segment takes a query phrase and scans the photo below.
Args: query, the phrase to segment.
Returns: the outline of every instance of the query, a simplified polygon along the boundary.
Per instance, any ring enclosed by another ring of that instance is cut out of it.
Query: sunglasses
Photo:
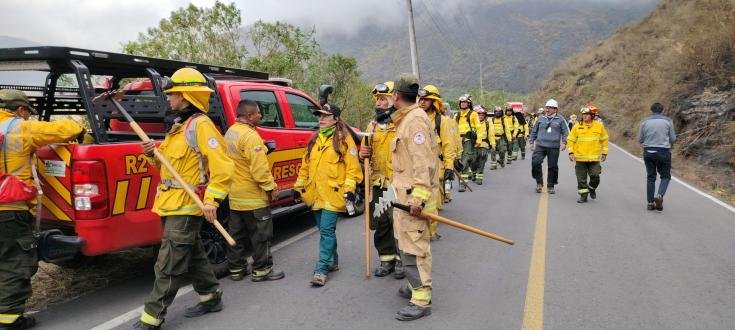
[[[373,91],[372,89],[372,93],[373,95],[378,94],[387,94],[390,90],[389,86],[383,83],[380,83],[375,85]]]
[[[419,89],[417,94],[419,95],[417,96],[424,98],[422,97],[434,96],[439,97],[441,96],[437,93],[434,93],[426,90],[424,89]]]

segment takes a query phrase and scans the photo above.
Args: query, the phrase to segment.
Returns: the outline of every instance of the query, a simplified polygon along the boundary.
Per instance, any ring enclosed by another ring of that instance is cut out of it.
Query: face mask
[[[396,111],[395,107],[391,106],[390,108],[383,110],[381,109],[380,113],[377,108],[376,111],[376,121],[381,124],[386,124],[390,122],[391,120],[391,114]]]

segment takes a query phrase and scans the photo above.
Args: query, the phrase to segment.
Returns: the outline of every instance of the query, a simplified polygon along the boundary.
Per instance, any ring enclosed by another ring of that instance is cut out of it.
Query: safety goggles
[[[386,94],[390,92],[390,87],[383,83],[379,83],[378,85],[377,83],[372,91],[373,96],[374,95],[379,94]]]
[[[580,112],[583,114],[588,114],[592,113],[591,109],[587,107],[583,107],[585,108],[581,108]]]
[[[425,90],[427,89],[419,89],[417,95],[422,98],[432,96],[440,97],[441,96],[437,93],[435,93]]]

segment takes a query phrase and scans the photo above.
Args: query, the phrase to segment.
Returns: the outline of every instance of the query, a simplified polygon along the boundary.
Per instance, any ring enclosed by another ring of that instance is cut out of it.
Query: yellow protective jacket
[[[324,209],[336,212],[346,212],[344,194],[348,192],[354,192],[357,184],[362,181],[363,175],[360,165],[356,146],[352,138],[347,134],[345,139],[346,145],[340,143],[342,158],[333,148],[333,142],[334,134],[326,138],[317,135],[316,141],[312,148],[310,153],[303,155],[302,164],[294,188],[302,191],[301,196],[305,204],[316,210]]]
[[[159,147],[160,152],[180,175],[192,188],[202,184],[199,166],[200,159],[195,150],[186,142],[185,129],[189,125],[195,125],[196,139],[196,144],[201,153],[204,169],[208,175],[208,181],[203,200],[205,204],[219,206],[219,202],[227,196],[230,187],[234,166],[232,161],[227,155],[224,140],[212,121],[204,114],[192,116],[181,125],[174,125],[169,131]],[[160,216],[183,215],[192,215],[199,216],[203,215],[202,211],[196,203],[175,180],[172,174],[153,157],[148,157],[149,162],[159,168],[161,181],[158,186],[158,190],[152,211]]]
[[[439,132],[437,136],[438,152],[442,160],[443,168],[437,169],[441,172],[444,170],[451,170],[453,167],[454,161],[457,157],[457,147],[455,146],[457,133],[452,124],[453,120],[452,118],[439,114],[435,110],[427,114],[431,124],[431,127],[436,134],[436,115],[442,116],[440,123]],[[442,177],[443,173],[439,173]]]
[[[569,149],[569,153],[574,155],[576,162],[600,162],[600,155],[607,155],[608,151],[608,134],[603,124],[598,121],[592,121],[590,125],[581,121],[574,125],[567,138],[567,145]]]
[[[452,120],[449,121],[450,127],[450,132],[452,132],[455,149],[455,159],[457,155],[461,155],[463,151],[462,139],[460,135],[457,122],[452,118],[450,117]]]
[[[390,148],[390,144],[395,136],[395,125],[391,122],[387,124],[379,124],[374,121],[367,125],[366,131],[373,134],[371,140],[372,154],[370,159],[371,169],[371,175],[370,179],[373,186],[379,186],[384,188],[389,186],[393,174],[391,153]]]
[[[515,115],[511,115],[511,116],[504,115],[503,120],[505,125],[507,137],[508,137],[508,141],[511,141],[518,136],[519,132],[520,125]]]
[[[2,153],[4,148],[0,147],[0,173],[4,172],[7,165],[7,171],[28,184],[34,184],[31,167],[31,157],[35,152],[39,148],[52,143],[60,143],[72,141],[85,131],[82,126],[71,120],[56,120],[52,122],[32,121],[25,121],[6,109],[0,108],[0,124],[7,123],[8,125],[13,118],[18,118],[12,124],[8,133],[4,138],[5,149],[7,154]],[[36,200],[32,201],[0,204],[0,210],[17,210],[22,211],[29,210],[31,205],[35,205]],[[1,130],[0,134],[5,134],[5,130]]]
[[[254,127],[248,124],[237,122],[229,128],[224,137],[227,148],[227,154],[232,160],[234,164],[234,171],[229,192],[229,204],[231,210],[248,211],[267,207],[269,202],[269,193],[277,187],[270,169],[270,165],[266,156],[267,148]]]
[[[457,115],[456,121],[457,123],[460,135],[464,135],[472,129],[476,131],[480,129],[480,125],[479,118],[476,112],[469,110],[461,110]],[[481,143],[479,136],[475,142],[477,144]],[[469,114],[469,120],[466,118]]]
[[[491,145],[494,149],[496,145],[496,140],[495,135],[494,126],[489,124],[489,123],[486,119],[485,121],[481,121],[480,130],[478,131],[478,135],[482,141],[480,147],[483,148],[490,148]]]
[[[426,114],[419,106],[415,104],[398,110],[391,115],[392,119],[397,124],[397,133],[391,147],[393,155],[393,166],[394,170],[393,185],[398,191],[398,197],[404,196],[408,199],[398,201],[416,206],[424,204],[424,210],[428,212],[436,212],[436,200],[432,198],[432,191],[437,181],[434,177],[437,175],[436,166],[437,145],[435,141],[436,135]],[[406,195],[410,190],[410,195]]]

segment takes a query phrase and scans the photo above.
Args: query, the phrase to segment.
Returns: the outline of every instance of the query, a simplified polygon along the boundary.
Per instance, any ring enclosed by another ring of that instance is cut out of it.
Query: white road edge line
[[[120,326],[140,316],[143,310],[143,305],[136,308],[114,318],[106,322],[91,328],[91,330],[109,330]],[[312,228],[292,237],[287,240],[275,245],[271,250],[275,252],[308,236],[316,232],[317,228],[313,226]],[[175,298],[177,298],[193,291],[193,287],[190,285],[180,288]]]
[[[730,211],[735,213],[735,207],[695,187],[672,175],[672,180],[673,180],[681,184],[687,188],[704,197],[712,201]],[[620,151],[635,159],[641,163],[645,163],[642,159],[636,156],[625,150],[619,146],[613,143],[609,143],[613,146]]]

